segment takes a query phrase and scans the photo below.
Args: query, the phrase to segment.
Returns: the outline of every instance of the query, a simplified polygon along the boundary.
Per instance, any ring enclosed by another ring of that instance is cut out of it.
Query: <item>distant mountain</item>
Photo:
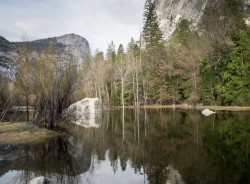
[[[16,68],[21,59],[20,55],[20,51],[24,45],[28,48],[29,52],[29,57],[31,60],[35,60],[49,48],[47,47],[51,47],[53,52],[54,57],[65,62],[66,62],[70,59],[77,63],[79,67],[86,58],[87,58],[90,53],[89,43],[86,39],[78,35],[74,34],[67,34],[62,36],[43,39],[26,42],[10,42],[4,38],[0,36],[0,74],[1,74],[10,79],[14,78],[16,72]]]

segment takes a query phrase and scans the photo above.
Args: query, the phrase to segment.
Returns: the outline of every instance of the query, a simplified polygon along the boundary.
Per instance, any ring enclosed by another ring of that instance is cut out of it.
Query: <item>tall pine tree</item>
[[[115,62],[116,58],[116,56],[115,45],[113,41],[111,41],[111,42],[108,46],[106,57],[107,61],[114,62]]]
[[[117,60],[120,61],[123,59],[124,59],[125,53],[124,54],[124,49],[122,44],[120,44],[118,48],[117,55]]]
[[[158,19],[157,21],[156,9],[155,11],[156,4],[155,0],[146,0],[144,7],[144,15],[143,13],[144,19],[143,36],[144,40],[146,44],[146,48],[148,48],[161,47],[163,44],[163,34],[160,29]]]

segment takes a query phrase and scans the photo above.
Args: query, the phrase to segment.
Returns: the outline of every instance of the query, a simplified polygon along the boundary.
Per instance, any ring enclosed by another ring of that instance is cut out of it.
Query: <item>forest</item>
[[[119,45],[117,52],[112,41],[108,47],[106,57],[103,52],[97,50],[94,55],[90,57],[83,67],[83,91],[85,96],[96,96],[103,100],[105,104],[113,106],[124,106],[131,105],[136,106],[154,104],[164,105],[175,104],[184,104],[195,105],[199,104],[208,105],[229,105],[246,106],[250,105],[250,52],[249,48],[250,42],[250,29],[245,20],[248,12],[248,8],[243,1],[235,0],[227,0],[219,1],[216,5],[205,8],[202,19],[197,27],[192,27],[190,22],[185,19],[181,21],[170,40],[164,40],[155,11],[156,1],[147,0],[145,4],[143,18],[144,25],[141,33],[141,37],[138,42],[132,38],[125,49],[123,45]]]

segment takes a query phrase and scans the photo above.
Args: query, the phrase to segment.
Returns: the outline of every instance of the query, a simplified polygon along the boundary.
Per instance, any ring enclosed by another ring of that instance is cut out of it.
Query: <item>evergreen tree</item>
[[[221,95],[222,103],[228,105],[250,105],[250,53],[249,49],[250,39],[250,29],[249,27],[244,30],[239,31],[233,34],[232,39],[235,45],[226,56],[222,60],[221,66],[223,71],[220,74],[221,80],[222,78],[223,84],[222,85],[218,85],[217,88]]]
[[[106,57],[107,61],[115,62],[116,58],[116,55],[115,46],[113,41],[111,41],[111,42],[108,46],[107,53]]]
[[[188,20],[184,19],[179,22],[181,23],[179,23],[177,28],[174,33],[173,37],[173,41],[181,44],[185,47],[189,48],[190,50],[189,46],[191,38],[194,32],[191,31],[189,27],[190,26],[190,22]]]
[[[232,36],[232,40],[234,44],[231,48],[221,46],[221,50],[219,54],[215,52],[211,54],[204,60],[203,73],[202,85],[203,93],[203,101],[206,103],[211,103],[209,100],[213,99],[213,101],[216,105],[216,101],[220,105],[250,105],[250,53],[249,49],[250,39],[250,28],[246,28],[245,30],[241,30],[236,33]],[[220,62],[218,62],[217,56],[218,54],[220,58]]]
[[[128,44],[127,51],[127,52],[133,54],[134,57],[139,57],[140,51],[140,49],[138,45],[134,40],[132,37],[131,40]]]
[[[143,13],[144,19],[143,36],[144,40],[146,44],[146,48],[158,47],[162,46],[163,38],[163,33],[161,32],[157,18],[155,7],[156,7],[156,2],[153,0],[146,0],[146,2],[144,6],[144,15]]]
[[[132,37],[130,42],[128,43],[127,50],[128,52],[133,51],[133,48],[136,43],[135,42],[133,37]]]
[[[212,45],[213,50],[205,57],[203,61],[202,74],[202,95],[203,103],[209,104],[230,105],[250,105],[250,63],[249,65],[250,57],[249,47],[250,41],[250,28],[246,25],[244,20],[245,14],[244,8],[245,6],[244,1],[240,0],[223,0],[220,5],[225,11],[221,14],[225,17],[223,21],[223,25],[220,30],[227,25],[227,30],[224,34],[224,39],[219,39],[215,37],[217,42]],[[211,16],[211,13],[206,16]],[[221,20],[214,19],[218,21]],[[208,31],[211,33],[211,30]],[[218,39],[220,42],[218,43]]]
[[[123,59],[125,54],[124,51],[123,45],[121,43],[118,48],[117,55],[117,60],[119,61]]]

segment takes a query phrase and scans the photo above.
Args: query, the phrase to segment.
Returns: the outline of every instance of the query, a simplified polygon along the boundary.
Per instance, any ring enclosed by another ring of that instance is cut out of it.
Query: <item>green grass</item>
[[[42,142],[48,139],[58,135],[59,134],[50,130],[39,128],[35,126],[25,123],[0,123],[0,144],[29,144]]]

